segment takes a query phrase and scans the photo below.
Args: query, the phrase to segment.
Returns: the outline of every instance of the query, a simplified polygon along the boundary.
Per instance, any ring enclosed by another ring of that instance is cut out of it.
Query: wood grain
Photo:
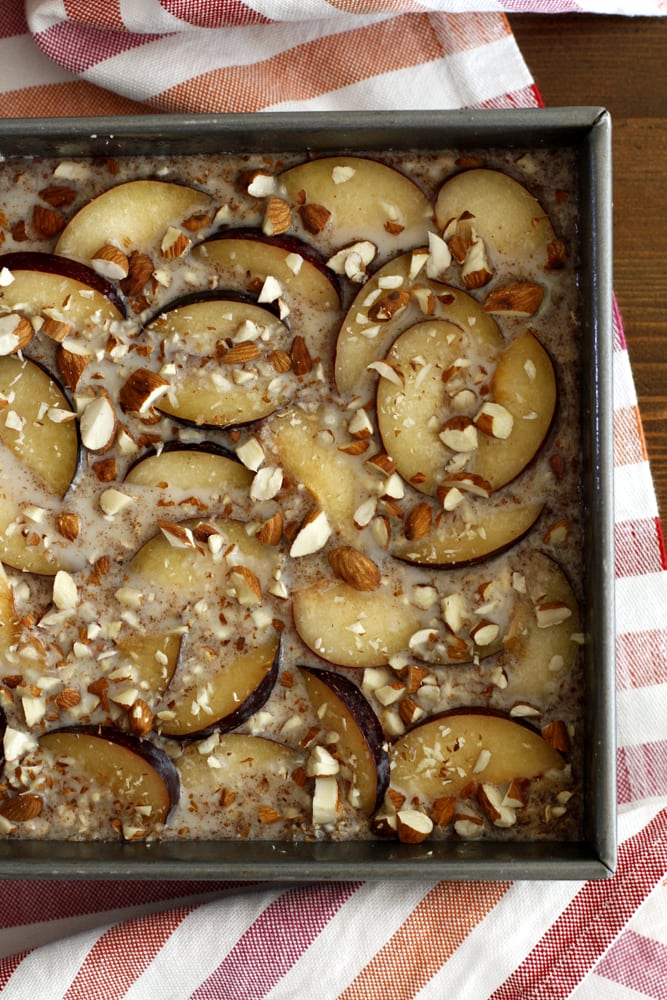
[[[602,105],[611,112],[613,125],[615,288],[623,319],[660,511],[667,513],[667,18],[625,18],[590,15],[515,15],[509,19],[519,45],[547,106],[581,104]]]

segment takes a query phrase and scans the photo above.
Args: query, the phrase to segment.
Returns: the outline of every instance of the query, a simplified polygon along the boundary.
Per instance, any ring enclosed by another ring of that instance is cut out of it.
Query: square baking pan
[[[583,580],[585,648],[584,836],[580,842],[429,841],[416,845],[385,841],[309,842],[246,841],[131,843],[0,840],[0,878],[103,878],[331,880],[344,879],[584,879],[608,877],[615,870],[616,854],[613,496],[611,150],[609,114],[599,107],[556,109],[492,111],[341,113],[280,113],[255,115],[157,116],[7,120],[0,122],[0,157],[112,157],[201,153],[302,153],[413,151],[568,148],[574,151],[578,170],[578,217],[582,335],[583,516],[587,525]]]

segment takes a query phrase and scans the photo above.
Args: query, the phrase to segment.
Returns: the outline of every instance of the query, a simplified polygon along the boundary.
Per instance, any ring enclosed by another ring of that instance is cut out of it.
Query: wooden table
[[[604,106],[612,113],[614,162],[615,289],[623,319],[655,485],[663,518],[667,515],[667,18],[627,18],[590,15],[514,15],[509,19],[519,45],[547,106],[587,104]]]

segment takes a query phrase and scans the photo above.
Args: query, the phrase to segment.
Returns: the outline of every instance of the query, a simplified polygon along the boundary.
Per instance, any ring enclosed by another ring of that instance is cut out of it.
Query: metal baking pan
[[[549,110],[349,113],[281,113],[262,115],[160,116],[0,120],[0,157],[160,155],[196,152],[325,152],[356,151],[568,147],[575,151],[579,169],[580,278],[582,298],[582,412],[585,522],[588,526],[585,559],[586,700],[584,841],[580,842],[426,842],[416,846],[390,842],[250,842],[82,843],[0,840],[0,878],[101,878],[337,880],[342,879],[586,879],[610,876],[616,862],[613,499],[611,148],[609,113],[598,107],[580,107]]]

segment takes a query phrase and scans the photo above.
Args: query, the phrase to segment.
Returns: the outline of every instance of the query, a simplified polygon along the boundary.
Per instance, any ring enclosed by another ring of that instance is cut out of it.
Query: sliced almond
[[[371,558],[352,546],[339,546],[330,551],[328,557],[330,565],[336,575],[355,589],[361,591],[374,591],[380,586],[381,576],[379,568]]]

